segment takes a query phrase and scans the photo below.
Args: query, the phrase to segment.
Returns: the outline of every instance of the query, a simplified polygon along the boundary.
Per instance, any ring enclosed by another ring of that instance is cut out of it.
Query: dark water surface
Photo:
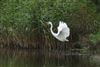
[[[68,53],[63,51],[64,52],[56,51],[52,51],[50,52],[49,50],[49,52],[45,50],[15,50],[5,49],[7,50],[3,49],[0,49],[0,67],[100,67],[100,55],[92,55],[88,53],[86,54],[81,54],[77,53],[79,54],[75,53],[77,54],[72,53]]]

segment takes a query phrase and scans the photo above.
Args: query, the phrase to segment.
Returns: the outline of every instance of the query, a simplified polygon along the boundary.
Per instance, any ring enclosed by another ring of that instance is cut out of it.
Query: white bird
[[[69,37],[70,33],[70,30],[66,23],[65,23],[61,21],[59,22],[59,26],[57,27],[58,31],[57,33],[54,33],[52,29],[53,29],[53,27],[52,22],[47,23],[51,25],[50,30],[53,36],[57,39],[63,42],[65,41],[69,41],[69,40],[65,38]]]

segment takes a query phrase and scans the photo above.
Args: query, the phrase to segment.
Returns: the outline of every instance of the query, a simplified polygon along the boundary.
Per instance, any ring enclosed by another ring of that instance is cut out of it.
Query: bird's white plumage
[[[49,23],[51,26],[50,30],[51,30],[52,35],[56,38],[61,41],[67,41],[69,40],[65,38],[69,37],[70,33],[70,30],[66,23],[65,23],[61,21],[59,22],[59,26],[57,27],[58,31],[59,32],[55,33],[52,31],[52,23],[50,21]]]

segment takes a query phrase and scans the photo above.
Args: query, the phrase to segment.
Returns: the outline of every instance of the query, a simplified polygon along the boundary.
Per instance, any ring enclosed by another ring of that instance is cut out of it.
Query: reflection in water
[[[92,61],[96,58],[94,58],[90,55],[77,55],[67,54],[63,52],[48,52],[44,50],[45,51],[37,50],[8,50],[0,49],[0,67],[98,67],[99,65],[99,63],[95,64],[94,62],[96,61]]]

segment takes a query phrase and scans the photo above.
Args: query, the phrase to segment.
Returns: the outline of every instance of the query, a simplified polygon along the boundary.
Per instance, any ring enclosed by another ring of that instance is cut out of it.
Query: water
[[[100,67],[100,56],[98,55],[90,55],[89,53],[87,54],[76,54],[78,53],[74,54],[70,53],[69,54],[65,52],[55,51],[51,51],[49,52],[45,50],[16,50],[4,49],[0,49],[0,67]]]

